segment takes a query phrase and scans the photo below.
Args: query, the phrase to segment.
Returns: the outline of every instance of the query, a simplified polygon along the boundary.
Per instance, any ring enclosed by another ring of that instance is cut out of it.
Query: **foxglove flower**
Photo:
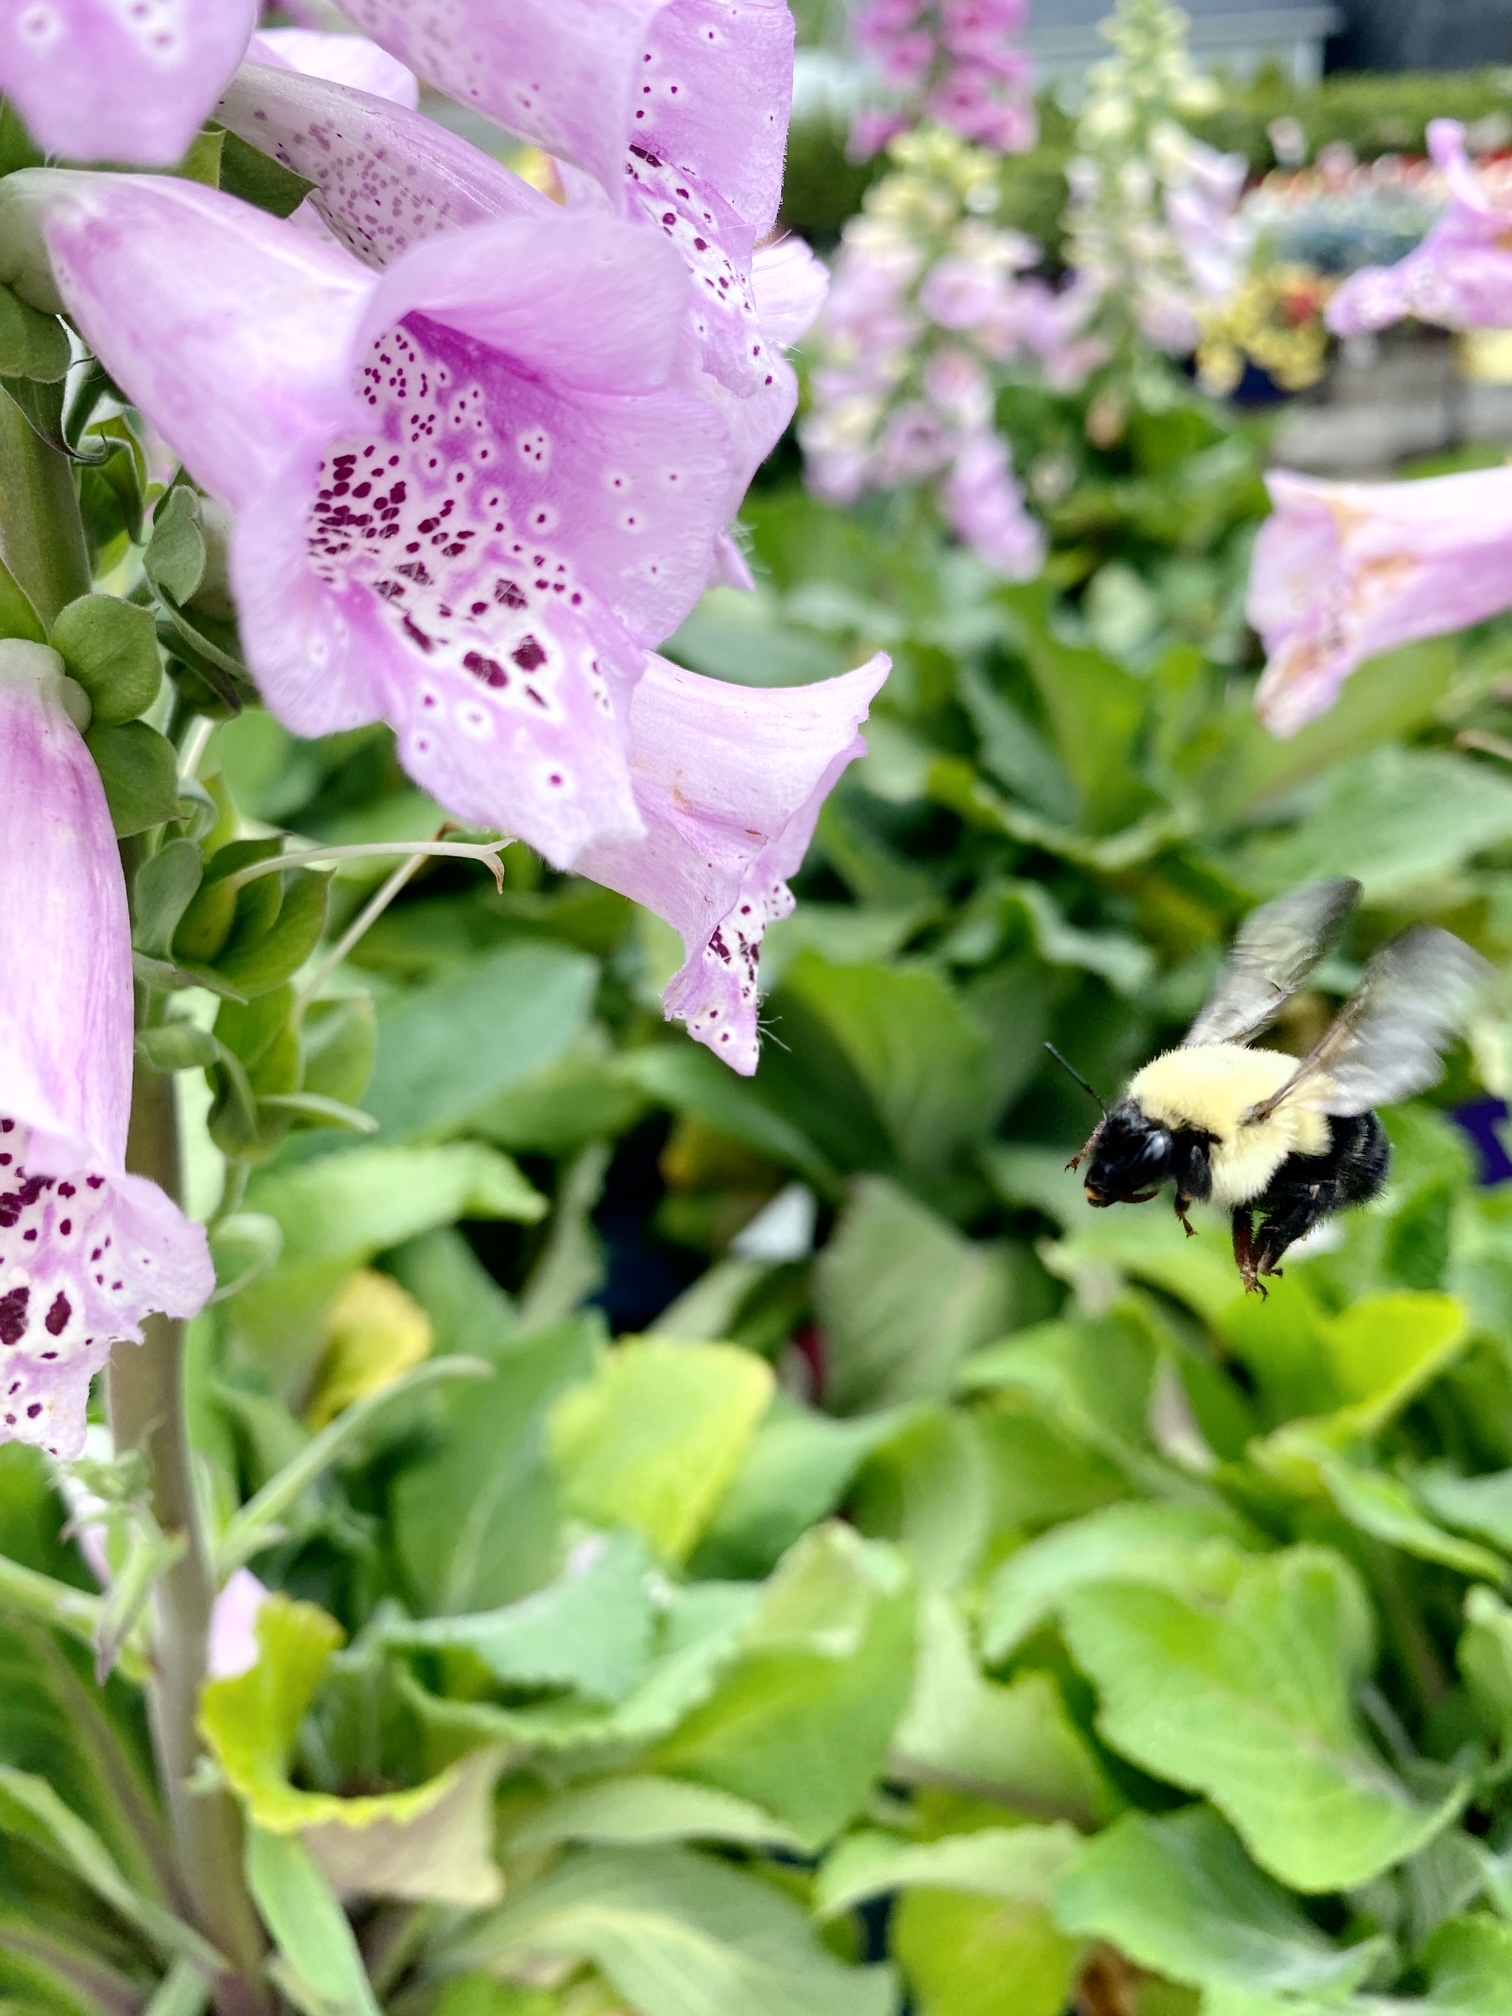
[[[1479,180],[1466,154],[1464,127],[1452,120],[1437,120],[1428,129],[1429,150],[1448,184],[1449,205],[1421,245],[1392,267],[1365,267],[1345,281],[1328,306],[1327,325],[1341,337],[1377,331],[1408,317],[1452,329],[1502,328],[1512,324],[1512,213],[1498,206]]]
[[[262,30],[253,40],[249,53],[253,61],[317,78],[379,98],[413,111],[419,103],[419,82],[412,71],[374,43],[362,37],[297,27]]]
[[[709,680],[653,655],[632,699],[632,769],[636,802],[646,827],[643,839],[595,844],[579,862],[582,872],[655,912],[681,933],[688,959],[666,991],[667,1012],[740,1074],[754,1073],[758,1056],[758,955],[765,928],[795,907],[786,881],[802,863],[824,801],[847,765],[866,750],[858,730],[891,665],[880,655],[850,674],[798,689],[749,689]]]
[[[45,151],[80,161],[115,161],[164,168],[180,161],[247,47],[259,14],[257,0],[11,0],[0,12],[0,94],[14,101],[34,138]]]
[[[315,735],[387,719],[409,772],[458,818],[515,832],[564,867],[593,839],[641,832],[628,767],[628,701],[647,647],[671,634],[698,598],[727,509],[730,449],[717,413],[678,380],[688,281],[678,254],[657,237],[603,214],[523,214],[420,242],[381,272],[216,192],[167,178],[112,178],[37,170],[0,182],[0,245],[41,224],[61,298],[113,376],[233,519],[231,567],[246,652],[269,706],[296,734]]]
[[[858,40],[878,77],[885,103],[863,109],[852,126],[852,157],[867,160],[897,137],[925,120],[951,131],[964,140],[998,153],[1030,151],[1038,139],[1038,123],[1032,93],[1032,65],[1017,42],[1029,15],[1028,0],[867,0],[858,23]]]
[[[1261,529],[1255,552],[1248,613],[1269,654],[1256,699],[1262,720],[1275,735],[1288,738],[1332,707],[1346,678],[1366,659],[1413,641],[1454,632],[1512,608],[1512,470],[1495,469],[1411,482],[1333,485],[1278,472],[1268,479],[1276,512]]]
[[[68,1460],[83,1449],[89,1383],[118,1341],[140,1342],[142,1320],[153,1311],[186,1318],[198,1312],[213,1291],[213,1277],[204,1232],[187,1221],[158,1186],[125,1171],[133,1060],[133,975],[125,886],[101,782],[70,713],[61,659],[46,648],[12,640],[0,643],[0,1032],[0,1441],[27,1441]]]
[[[695,281],[690,317],[702,366],[727,397],[750,410],[731,425],[747,446],[739,489],[783,432],[796,406],[796,381],[761,319],[753,278],[755,248],[776,223],[792,94],[795,29],[786,0],[527,0],[476,0],[464,10],[453,0],[348,0],[347,15],[420,75],[581,172],[566,178],[574,201],[593,200],[654,229],[678,249]]]

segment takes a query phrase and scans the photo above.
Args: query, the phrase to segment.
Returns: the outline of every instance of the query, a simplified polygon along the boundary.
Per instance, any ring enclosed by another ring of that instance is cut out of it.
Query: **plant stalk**
[[[213,1991],[221,2016],[266,2016],[272,2005],[262,1979],[263,1933],[244,1880],[240,1814],[228,1792],[192,1790],[191,1781],[205,1754],[196,1724],[217,1582],[196,1486],[187,1417],[184,1324],[159,1315],[147,1319],[141,1347],[120,1346],[112,1356],[108,1377],[110,1417],[117,1450],[141,1450],[150,1476],[153,1514],[166,1535],[185,1539],[184,1554],[158,1581],[153,1600],[152,1672],[147,1691],[154,1745],[171,1821],[179,1877],[199,1927],[232,1964]],[[127,1168],[156,1182],[176,1201],[181,1195],[180,1147],[174,1081],[170,1076],[140,1067],[135,1079]]]

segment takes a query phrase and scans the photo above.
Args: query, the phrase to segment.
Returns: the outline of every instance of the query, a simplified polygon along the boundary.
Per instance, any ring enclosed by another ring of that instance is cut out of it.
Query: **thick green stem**
[[[215,2001],[223,2016],[259,2016],[272,2005],[262,1980],[263,1935],[244,1879],[240,1815],[227,1792],[192,1790],[191,1782],[204,1754],[196,1722],[217,1582],[195,1480],[188,1432],[184,1324],[157,1315],[146,1322],[143,1345],[116,1349],[109,1371],[110,1416],[117,1449],[139,1449],[147,1459],[154,1515],[166,1535],[184,1537],[185,1553],[157,1585],[153,1606],[152,1671],[147,1697],[156,1754],[169,1809],[180,1879],[200,1927],[231,1963],[233,1971],[217,1984]],[[178,1198],[181,1188],[180,1149],[173,1079],[145,1068],[136,1075],[127,1166]]]
[[[90,567],[72,466],[64,455],[40,439],[9,395],[0,391],[0,555],[49,627],[63,607],[91,589]]]

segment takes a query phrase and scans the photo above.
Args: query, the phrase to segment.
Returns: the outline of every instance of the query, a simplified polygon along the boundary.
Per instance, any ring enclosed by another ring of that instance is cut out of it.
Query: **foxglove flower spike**
[[[214,1288],[206,1238],[155,1185],[124,1170],[133,1065],[133,979],[125,887],[103,788],[69,710],[62,660],[44,647],[8,639],[0,645],[0,1098],[0,1439],[34,1443],[67,1460],[83,1448],[88,1387],[115,1342],[140,1341],[142,1320],[155,1310],[185,1318],[198,1312]]]

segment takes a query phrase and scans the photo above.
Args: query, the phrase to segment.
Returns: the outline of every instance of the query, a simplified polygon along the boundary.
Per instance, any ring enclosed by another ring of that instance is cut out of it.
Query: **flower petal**
[[[373,42],[356,35],[326,33],[297,27],[263,30],[254,38],[248,54],[257,62],[291,69],[308,77],[322,79],[379,98],[413,112],[419,105],[419,82],[413,72]]]
[[[138,0],[130,6],[112,0],[13,0],[0,14],[0,91],[13,100],[41,148],[75,161],[114,161],[166,168],[180,161],[246,48],[257,21],[257,0]]]
[[[98,355],[202,484],[234,509],[264,491],[301,441],[347,427],[360,409],[349,364],[356,332],[372,291],[367,276],[345,254],[220,193],[180,179],[28,170],[0,181],[0,219],[11,206],[39,205],[59,291]]]
[[[46,1145],[48,1173],[89,1165],[115,1175],[123,1169],[131,1089],[133,1030],[131,951],[126,895],[115,839],[98,773],[66,708],[62,660],[45,647],[10,639],[0,644],[0,1025],[0,1113],[36,1131]]]
[[[37,1137],[18,1121],[0,1115],[0,1441],[26,1441],[68,1460],[83,1449],[89,1384],[117,1342],[140,1342],[144,1317],[159,1311],[185,1319],[199,1312],[213,1291],[214,1277],[204,1230],[186,1219],[157,1186],[139,1177],[86,1169],[55,1177],[35,1169]]]
[[[753,282],[759,321],[771,340],[785,348],[798,344],[816,321],[824,305],[830,284],[829,271],[802,239],[790,236],[756,250],[753,265]]]
[[[1247,614],[1267,648],[1268,662],[1256,694],[1260,716],[1271,733],[1288,738],[1332,707],[1346,678],[1366,659],[1410,642],[1459,630],[1512,607],[1512,470],[1494,469],[1413,482],[1331,485],[1277,471],[1268,480],[1275,508],[1257,541]]]
[[[1334,333],[1345,336],[1377,331],[1408,317],[1452,329],[1501,328],[1512,322],[1512,214],[1497,207],[1479,180],[1466,152],[1464,128],[1455,121],[1437,120],[1429,126],[1430,149],[1448,184],[1451,202],[1421,245],[1391,267],[1366,267],[1346,280],[1330,302],[1325,319]]]
[[[551,202],[501,163],[412,110],[335,82],[256,61],[243,65],[217,107],[217,117],[236,134],[317,185],[311,202],[340,243],[368,266],[381,267],[424,238],[510,214],[552,214]],[[375,47],[357,37],[316,37],[311,39]]]
[[[755,1071],[758,1058],[758,955],[766,925],[794,907],[786,879],[800,867],[824,801],[846,766],[866,748],[857,731],[892,666],[881,654],[847,676],[795,689],[747,689],[707,679],[652,655],[630,708],[635,796],[647,830],[641,840],[597,844],[583,856],[581,872],[648,907],[680,931],[688,957],[666,993],[667,1013],[744,1076]]]

